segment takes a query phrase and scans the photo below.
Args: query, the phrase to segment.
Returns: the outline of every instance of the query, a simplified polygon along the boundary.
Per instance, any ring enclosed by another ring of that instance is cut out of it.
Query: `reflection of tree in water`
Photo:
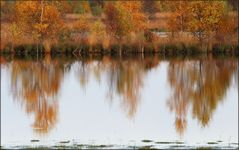
[[[96,61],[92,58],[89,58],[73,63],[75,60],[65,61],[62,57],[60,60],[52,59],[47,55],[44,60],[35,61],[19,60],[17,59],[12,61],[11,67],[11,89],[15,100],[20,103],[28,114],[33,114],[35,118],[33,125],[34,130],[38,133],[48,133],[55,125],[57,121],[58,105],[57,97],[60,87],[61,82],[63,78],[63,74],[72,70],[76,73],[82,87],[86,87],[89,79],[89,75],[93,74],[99,82],[100,80],[101,82],[102,74],[106,74],[109,91],[108,90],[108,95],[115,96],[113,95],[120,96],[123,109],[126,111],[129,117],[134,117],[137,109],[140,97],[140,91],[143,86],[143,82],[146,72],[150,69],[158,65],[158,58],[146,58],[141,60],[137,59],[116,59],[105,55],[101,61]]]
[[[157,65],[158,61],[157,60],[155,65],[154,63],[155,59],[150,60],[152,59],[148,58],[150,59],[145,59],[139,60],[135,59],[119,60],[112,60],[108,67],[107,73],[108,77],[109,92],[108,95],[109,95],[111,99],[113,99],[112,95],[116,94],[121,97],[122,101],[122,105],[129,117],[134,117],[135,113],[136,113],[141,94],[141,90],[143,86],[143,82],[146,74],[148,70],[156,65]]]
[[[89,79],[89,76],[92,72],[100,83],[103,72],[106,73],[108,84],[108,92],[107,96],[112,100],[115,95],[119,96],[122,101],[122,107],[127,113],[129,117],[133,117],[135,115],[140,97],[140,91],[143,86],[143,82],[145,75],[146,71],[157,65],[159,61],[155,56],[154,59],[150,58],[142,59],[142,60],[130,58],[128,59],[118,59],[107,56],[104,56],[101,61],[94,61],[90,60],[78,62],[77,65],[76,73],[79,75],[81,86],[85,88]]]
[[[116,93],[122,98],[123,102],[122,101],[123,107],[130,117],[131,117],[135,114],[137,107],[140,95],[140,89],[142,88],[143,84],[144,71],[141,65],[137,64],[138,63],[133,61],[129,61],[125,60],[127,61],[116,61],[111,63],[110,65],[110,69],[108,70],[109,80],[108,79],[109,87],[109,94],[112,95],[114,91]]]
[[[76,63],[78,64],[76,65],[77,67],[75,71],[75,72],[77,75],[77,77],[80,77],[78,79],[80,83],[81,87],[83,87],[85,91],[85,89],[89,79],[90,71],[90,67],[89,69],[90,65],[89,66],[88,62],[80,61]]]
[[[176,129],[181,136],[185,130],[187,125],[186,118],[187,112],[190,105],[192,106],[192,114],[194,118],[196,118],[203,127],[208,124],[219,102],[223,100],[227,90],[230,86],[231,80],[237,68],[236,61],[230,60],[225,61],[221,60],[214,60],[210,59],[205,61],[200,60],[198,61],[172,61],[169,63],[168,78],[170,84],[173,91],[172,95],[168,102],[170,110],[175,112],[176,116],[175,125]]]
[[[237,62],[232,60],[230,61],[214,60],[210,59],[205,61],[200,60],[198,61],[170,61],[168,68],[168,79],[173,91],[172,95],[168,102],[169,109],[175,112],[176,116],[175,122],[176,130],[182,135],[187,126],[187,115],[189,107],[192,107],[192,111],[193,117],[197,119],[202,126],[206,126],[209,122],[219,102],[222,101],[227,89],[230,85],[232,76],[236,76]],[[56,124],[58,107],[57,96],[63,76],[64,72],[72,70],[72,61],[60,61],[52,60],[47,57],[42,61],[27,61],[13,60],[11,67],[11,87],[15,99],[19,101],[25,109],[28,114],[34,114],[35,120],[33,125],[37,132],[46,133]],[[93,73],[97,80],[101,81],[102,74],[106,74],[108,89],[108,96],[112,101],[116,95],[120,97],[122,106],[130,118],[134,117],[139,103],[141,91],[143,87],[143,80],[145,79],[147,71],[158,65],[159,61],[157,57],[145,57],[144,59],[124,58],[118,59],[106,56],[104,56],[100,61],[96,61],[93,59],[88,59],[77,62],[75,67],[73,67],[80,79],[81,86],[86,87],[90,76]]]
[[[59,90],[60,86],[60,82],[62,78],[63,74],[63,70],[59,65],[57,61],[51,61],[47,56],[44,61],[30,61],[22,60],[24,61],[14,60],[12,64],[11,77],[11,89],[13,93],[15,99],[19,101],[25,109],[28,114],[34,114],[35,118],[33,125],[35,131],[39,133],[47,133],[56,123],[57,119],[58,107],[57,94]]]

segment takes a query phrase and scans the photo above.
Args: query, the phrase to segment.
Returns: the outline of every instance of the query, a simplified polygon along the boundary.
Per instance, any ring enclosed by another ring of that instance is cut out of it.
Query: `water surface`
[[[14,59],[6,62],[2,61],[1,68],[1,146],[6,148],[31,147],[39,146],[48,147],[56,147],[68,146],[78,148],[137,148],[141,147],[154,148],[212,147],[217,148],[238,148],[238,60],[234,58],[215,58],[211,57],[189,58],[179,58],[163,59],[157,56],[120,58],[105,56],[94,58],[80,58],[68,59],[46,56],[41,60]]]

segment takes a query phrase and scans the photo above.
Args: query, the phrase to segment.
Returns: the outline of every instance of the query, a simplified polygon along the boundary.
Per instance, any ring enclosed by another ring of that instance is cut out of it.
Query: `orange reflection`
[[[145,59],[133,58],[115,58],[108,56],[103,56],[102,60],[100,61],[85,60],[78,63],[77,70],[77,75],[79,76],[81,87],[85,88],[87,84],[89,79],[89,75],[92,73],[100,83],[103,72],[106,73],[108,86],[108,93],[107,95],[111,103],[116,94],[122,100],[121,104],[128,117],[133,118],[137,110],[138,104],[139,103],[141,90],[143,86],[143,82],[146,74],[150,69],[158,65],[159,60],[156,56],[152,57],[146,57]]]
[[[108,56],[104,56],[97,60],[93,57],[85,58],[79,61],[73,60],[68,60],[64,58],[57,59],[51,59],[48,54],[43,60],[36,61],[20,60],[13,60],[11,64],[11,87],[14,97],[23,107],[28,114],[33,114],[35,118],[33,125],[34,130],[39,133],[47,133],[57,124],[58,108],[58,103],[57,98],[63,77],[66,72],[71,70],[75,71],[80,83],[83,88],[87,87],[90,75],[94,75],[100,83],[103,76],[106,76],[108,90],[107,95],[112,103],[116,96],[120,97],[120,105],[129,118],[134,118],[140,103],[141,94],[144,86],[144,81],[149,70],[159,65],[160,60],[157,56],[147,57],[143,59],[135,57],[133,58],[116,58]],[[168,67],[168,80],[172,90],[171,96],[168,102],[169,109],[175,113],[175,127],[177,132],[181,135],[186,131],[187,125],[187,115],[190,107],[192,110],[192,116],[197,119],[200,124],[204,127],[209,123],[216,108],[223,99],[231,83],[231,79],[236,76],[237,66],[237,61],[231,60],[215,60],[210,58],[206,60],[170,60]]]
[[[46,56],[43,61],[37,61],[15,60],[12,62],[11,75],[11,87],[14,97],[25,109],[28,114],[33,114],[35,119],[33,125],[34,130],[39,133],[46,133],[56,125],[57,119],[58,108],[57,93],[58,93],[63,73],[56,61],[55,62],[50,60],[50,56]]]
[[[168,74],[168,79],[170,84],[173,91],[172,95],[168,101],[168,105],[171,111],[175,112],[176,117],[175,121],[175,125],[176,129],[181,136],[186,128],[186,118],[189,107],[192,107],[192,116],[198,120],[198,121],[203,127],[207,125],[211,119],[213,114],[216,109],[217,105],[221,102],[226,94],[226,92],[229,87],[231,83],[231,80],[237,68],[237,62],[233,60],[218,60],[210,59],[205,61],[201,60],[195,61],[190,61],[186,60],[182,61],[172,61],[169,63]]]

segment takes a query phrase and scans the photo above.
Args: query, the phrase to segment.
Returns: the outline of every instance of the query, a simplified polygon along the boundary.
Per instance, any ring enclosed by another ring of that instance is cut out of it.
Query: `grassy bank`
[[[123,45],[115,44],[110,46],[106,48],[101,44],[90,45],[86,44],[70,44],[67,43],[63,44],[52,45],[50,51],[46,51],[43,44],[25,44],[19,45],[13,48],[11,44],[8,44],[0,53],[2,55],[14,54],[19,55],[39,55],[48,53],[53,54],[76,55],[99,54],[107,54],[120,55],[120,51],[122,51],[122,54],[135,54],[139,53],[146,54],[150,54],[159,53],[167,55],[192,55],[202,53],[219,53],[237,55],[239,54],[239,45],[214,45],[209,48],[205,45],[195,44],[187,44],[181,43],[173,44],[169,43],[163,44],[156,44],[148,43],[150,44],[131,45],[121,44]]]
[[[63,53],[49,53],[51,54],[44,53],[40,53],[37,55],[34,53],[1,53],[0,57],[1,63],[5,63],[10,62],[14,60],[36,61],[43,61],[49,59],[59,61],[63,63],[64,62],[70,62],[79,60],[81,61],[85,61],[96,60],[100,61],[107,57],[108,58],[115,60],[141,60],[143,59],[151,61],[158,60],[164,60],[168,61],[173,60],[196,60],[201,59],[199,60],[210,59],[228,59],[232,60],[234,59],[238,59],[239,55],[237,52],[237,54],[233,53],[225,52],[218,52],[216,53],[191,53],[185,54],[181,53],[177,54],[169,53],[143,53],[145,54],[139,53],[125,53],[120,56],[120,58],[118,54],[110,53],[103,54],[101,53],[87,53],[83,54]]]

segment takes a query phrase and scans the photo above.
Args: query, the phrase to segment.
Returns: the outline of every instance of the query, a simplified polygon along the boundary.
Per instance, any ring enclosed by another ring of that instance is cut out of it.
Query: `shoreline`
[[[83,44],[79,43],[71,44],[64,43],[64,44],[53,45],[49,50],[45,50],[44,45],[34,44],[24,44],[16,46],[13,48],[10,44],[4,48],[0,51],[0,55],[14,54],[19,55],[34,55],[49,54],[53,55],[55,54],[76,55],[80,55],[99,54],[104,55],[108,54],[115,55],[140,54],[154,54],[177,55],[186,55],[209,54],[211,53],[216,54],[224,54],[224,53],[228,54],[239,55],[239,45],[224,45],[226,44],[221,45],[215,44],[208,47],[208,45],[190,44],[188,45],[184,43],[168,44],[159,44],[156,46],[149,44],[144,44],[146,45],[140,44],[136,45],[136,44],[131,45],[121,44],[123,45],[118,44],[112,45],[105,49],[102,44],[97,44],[93,45]]]
[[[128,53],[120,55],[116,54],[106,53],[108,54],[95,53],[85,54],[81,54],[73,55],[75,54],[55,53],[43,53],[36,55],[38,54],[13,54],[15,53],[0,54],[1,65],[2,64],[16,60],[29,61],[44,61],[49,59],[54,60],[61,62],[74,61],[92,61],[90,60],[100,61],[106,58],[107,59],[117,60],[122,61],[132,60],[133,61],[143,60],[150,61],[154,62],[155,60],[166,61],[177,60],[181,61],[188,60],[206,60],[211,59],[238,60],[239,58],[239,53],[235,54],[235,53],[217,53],[209,52],[211,53],[200,52],[202,53],[192,54],[177,54],[155,53]]]

